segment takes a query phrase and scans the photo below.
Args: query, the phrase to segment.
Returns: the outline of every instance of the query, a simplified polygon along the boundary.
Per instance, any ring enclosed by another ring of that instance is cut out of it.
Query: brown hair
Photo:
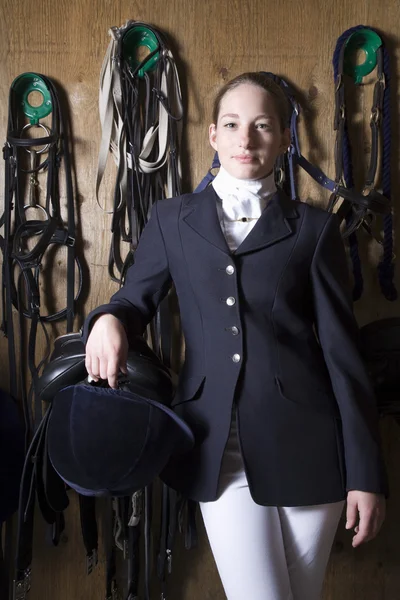
[[[222,99],[228,92],[243,84],[250,84],[258,86],[262,88],[272,96],[279,118],[282,131],[288,127],[289,117],[289,103],[284,93],[278,84],[269,76],[261,72],[246,72],[236,77],[228,82],[220,89],[215,98],[213,105],[212,118],[214,124],[217,124]]]

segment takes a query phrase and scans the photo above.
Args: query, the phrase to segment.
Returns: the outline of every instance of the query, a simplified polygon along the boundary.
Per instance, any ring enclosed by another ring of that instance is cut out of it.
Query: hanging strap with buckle
[[[173,546],[175,539],[177,529],[179,504],[178,499],[178,495],[176,491],[164,484],[162,485],[162,503],[160,540],[159,547],[159,552],[157,560],[157,572],[161,585],[162,594],[160,599],[167,600],[167,576],[171,574],[172,570],[172,560]]]
[[[47,455],[47,428],[51,411],[50,405],[34,435],[27,452],[21,481],[18,516],[18,527],[15,560],[15,572],[13,586],[13,600],[26,600],[27,594],[30,588],[34,515],[36,499],[43,518],[51,528],[52,543],[57,546],[65,526],[63,514],[69,503],[64,484],[52,467]]]
[[[0,219],[3,234],[0,238],[0,245],[3,255],[2,290],[3,318],[1,328],[8,340],[10,387],[12,395],[20,400],[24,412],[26,458],[21,484],[18,517],[18,526],[13,593],[15,600],[25,598],[30,586],[34,508],[37,501],[40,510],[51,531],[52,543],[57,545],[64,526],[63,511],[68,504],[64,486],[48,461],[46,447],[46,429],[50,411],[42,418],[42,404],[38,388],[39,373],[48,359],[50,346],[46,323],[65,319],[67,330],[72,330],[75,311],[75,303],[79,296],[82,280],[80,264],[75,252],[75,231],[74,200],[67,123],[62,112],[56,88],[51,80],[41,74],[25,73],[15,79],[10,87],[7,139],[3,149],[5,168],[4,212]],[[48,315],[41,315],[41,285],[39,279],[44,260],[56,245],[67,246],[66,284],[66,307]],[[67,216],[65,221],[61,210],[59,171],[62,163],[64,168]],[[43,331],[46,347],[41,360],[37,363],[37,333],[40,326]],[[33,92],[39,92],[44,100],[37,108],[30,104],[29,96]],[[28,365],[31,381],[29,390],[23,365]],[[25,137],[31,129],[39,130],[39,137]],[[75,294],[75,265],[79,274],[79,287]],[[41,120],[51,114],[51,125],[44,125]],[[13,308],[18,312],[17,327],[13,322]],[[19,361],[20,368],[18,376],[15,368]]]
[[[99,204],[99,192],[110,149],[117,166],[117,175],[114,193],[113,209],[109,212],[112,216],[112,238],[109,259],[109,276],[116,282],[123,282],[127,268],[133,261],[133,256],[141,233],[148,220],[153,203],[157,200],[179,195],[181,191],[181,169],[179,155],[181,143],[183,110],[180,83],[174,59],[163,35],[151,25],[137,21],[127,21],[124,26],[110,28],[111,40],[103,62],[100,79],[99,105],[102,134],[96,183],[96,196]],[[121,252],[121,242],[127,242],[130,250],[123,260]],[[150,52],[142,60],[138,60],[138,53],[146,46]]]
[[[377,79],[375,83],[370,118],[371,140],[371,151],[370,160],[361,193],[366,198],[366,204],[352,205],[345,196],[337,211],[339,218],[346,221],[346,229],[349,241],[355,285],[353,293],[354,301],[361,297],[363,284],[356,232],[361,227],[383,247],[383,256],[378,266],[378,273],[381,290],[386,299],[393,301],[398,297],[394,284],[393,225],[391,202],[391,172],[390,165],[391,155],[390,98],[390,81],[389,56],[382,39],[372,28],[360,25],[344,31],[337,41],[333,58],[335,89],[335,120],[334,125],[336,132],[335,159],[335,182],[341,181],[347,189],[354,190],[351,149],[348,131],[349,127],[348,112],[346,107],[345,88],[346,77],[352,77],[356,85],[361,85],[364,77],[377,68]],[[377,214],[383,214],[383,238],[373,233],[371,224]],[[359,48],[363,48],[366,59],[364,63],[355,66],[352,61],[352,53]],[[338,200],[338,194],[332,193],[327,210],[333,210]],[[376,210],[377,204],[386,205],[386,211]],[[382,193],[376,189],[378,185],[382,188]]]
[[[41,403],[37,393],[38,376],[49,355],[49,340],[45,323],[66,319],[67,332],[72,330],[75,311],[75,303],[80,294],[82,278],[81,267],[75,252],[75,231],[74,200],[67,124],[62,112],[57,91],[52,81],[45,76],[34,73],[25,73],[16,78],[10,88],[7,140],[3,150],[5,165],[5,195],[4,212],[0,219],[3,234],[0,238],[0,245],[3,255],[2,297],[3,317],[1,328],[8,340],[10,379],[10,389],[13,396],[22,400],[27,433],[26,442],[27,447],[33,431],[39,424],[42,416]],[[44,257],[56,245],[67,246],[67,287],[65,308],[45,316],[41,314],[41,296],[39,279]],[[28,392],[23,368],[16,377],[16,345],[12,313],[13,306],[18,312],[19,344],[19,365],[28,364],[32,381]],[[65,223],[61,213],[59,171],[62,161],[64,166],[67,207],[67,218]],[[43,329],[47,347],[40,363],[36,364],[36,339],[39,326]],[[43,103],[37,107],[30,106],[28,95],[35,90],[43,96]],[[26,137],[26,133],[34,127],[42,130],[38,138]],[[38,175],[47,172],[45,185],[39,186]],[[75,295],[75,264],[79,273],[79,286]],[[40,120],[51,114],[51,126],[44,125]],[[24,335],[26,321],[30,322],[28,336]],[[35,400],[35,416],[32,415],[32,404]],[[39,194],[39,187],[45,188]]]

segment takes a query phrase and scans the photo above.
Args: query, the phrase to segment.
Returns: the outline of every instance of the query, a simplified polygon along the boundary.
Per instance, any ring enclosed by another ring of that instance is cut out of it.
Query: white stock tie
[[[270,197],[275,193],[276,189],[273,172],[271,175],[260,180],[240,180],[232,176],[221,167],[219,172],[212,184],[221,201],[217,203],[217,208],[219,215],[220,223],[228,245],[232,252],[239,246],[255,225],[258,219],[261,215]]]

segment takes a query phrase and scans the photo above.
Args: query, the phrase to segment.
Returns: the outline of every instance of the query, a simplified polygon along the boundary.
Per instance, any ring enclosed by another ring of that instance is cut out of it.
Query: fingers
[[[122,359],[121,357],[121,362],[119,366],[121,372],[125,375],[127,375],[127,360],[125,356],[125,359]]]
[[[92,356],[91,354],[86,353],[85,362],[85,366],[88,373],[88,374],[92,380],[97,381],[98,381],[99,377],[99,371],[98,360],[96,356]]]
[[[102,379],[107,379],[110,387],[115,389],[117,386],[117,380],[119,372],[119,364],[118,357],[113,356],[104,366],[104,377],[102,374]]]
[[[127,373],[126,360],[120,364],[120,358],[114,354],[110,356],[112,357],[104,356],[99,357],[88,354],[87,353],[85,363],[86,369],[89,375],[94,381],[98,381],[99,379],[106,380],[111,388],[117,388],[119,371],[121,371],[125,374]]]
[[[362,544],[371,540],[377,535],[383,523],[385,515],[385,501],[383,496],[375,494],[361,494],[356,501],[348,498],[346,529],[354,528],[355,535],[353,536],[352,545],[355,548]],[[360,521],[356,525],[358,517]]]
[[[348,499],[347,501],[346,518],[346,529],[350,529],[354,527],[356,524],[358,516],[358,511],[357,504],[352,502]]]
[[[118,379],[118,375],[121,370],[125,375],[127,371],[126,365],[119,364],[119,358],[112,354],[111,359],[103,355],[100,359],[97,357],[88,357],[85,362],[86,369],[89,375],[94,381],[98,381],[100,379],[107,380],[110,387],[117,388]]]
[[[86,369],[90,377],[95,381],[102,379],[107,381],[111,388],[117,388],[119,372],[127,373],[127,364],[128,343],[125,331],[120,321],[111,315],[104,315],[99,317],[93,326],[86,345],[86,354],[85,363]]]
[[[360,526],[355,528],[356,535],[353,537],[352,544],[353,547],[356,547],[375,538],[379,531],[382,525],[382,521],[379,517],[372,515],[366,515],[364,519],[360,519]]]
[[[374,516],[372,511],[365,509],[360,512],[360,518],[358,527],[355,528],[356,534],[353,538],[352,542],[352,546],[356,547],[368,541],[374,537],[373,533],[374,529]]]

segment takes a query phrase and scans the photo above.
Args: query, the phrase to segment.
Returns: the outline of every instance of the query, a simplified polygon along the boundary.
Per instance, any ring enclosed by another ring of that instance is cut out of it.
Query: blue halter
[[[384,247],[384,256],[378,267],[379,277],[382,292],[388,300],[394,300],[398,297],[393,282],[394,271],[393,258],[392,218],[390,200],[390,127],[389,94],[389,64],[387,51],[383,47],[383,74],[386,84],[383,97],[382,115],[383,127],[383,140],[382,181],[383,195],[373,189],[368,196],[355,190],[353,184],[349,143],[346,125],[342,137],[343,177],[332,180],[318,167],[312,164],[302,155],[297,130],[297,124],[300,113],[300,108],[292,88],[285,80],[270,72],[263,72],[280,86],[286,97],[291,108],[290,121],[290,146],[286,154],[278,158],[276,169],[278,183],[293,200],[298,200],[296,177],[296,166],[303,168],[318,184],[330,191],[332,195],[328,210],[332,211],[338,197],[344,198],[343,206],[347,213],[342,208],[339,216],[347,222],[342,236],[348,237],[355,284],[353,292],[353,300],[360,299],[363,287],[363,282],[357,242],[356,231],[361,225],[372,235],[369,223],[364,219],[368,215],[381,213],[384,217],[384,240],[377,240]],[[358,26],[347,31],[338,40],[334,54],[335,82],[338,77],[339,56],[342,51],[342,46],[353,32],[365,26]],[[196,194],[204,189],[216,178],[212,171],[220,167],[218,153],[215,153],[211,167],[195,190]]]

